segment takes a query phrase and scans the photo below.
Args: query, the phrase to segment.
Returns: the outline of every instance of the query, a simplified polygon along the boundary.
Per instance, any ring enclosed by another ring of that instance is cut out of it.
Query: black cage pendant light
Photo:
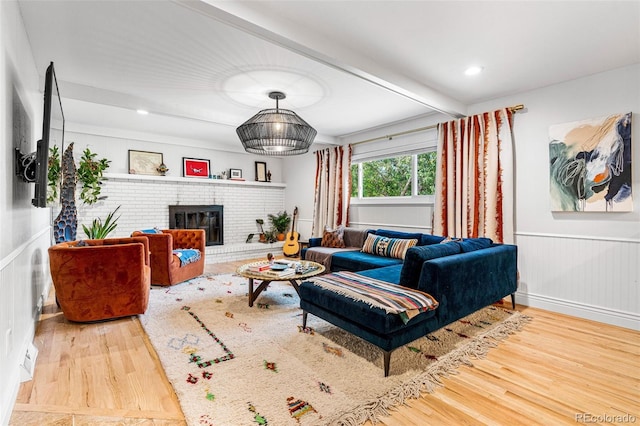
[[[269,97],[276,100],[276,108],[262,110],[237,128],[236,131],[246,152],[263,155],[284,156],[303,154],[308,151],[316,135],[317,131],[301,118],[293,111],[279,108],[279,100],[284,99],[286,94],[280,92],[270,92]]]

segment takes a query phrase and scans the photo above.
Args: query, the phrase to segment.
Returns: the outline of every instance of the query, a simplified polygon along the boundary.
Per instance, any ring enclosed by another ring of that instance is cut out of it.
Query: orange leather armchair
[[[199,276],[204,273],[206,240],[205,231],[201,229],[170,229],[168,230],[162,230],[161,233],[144,233],[140,231],[133,232],[132,236],[143,236],[148,238],[151,255],[151,285],[170,286]],[[182,266],[179,258],[172,251],[177,249],[194,249],[200,251],[200,259],[196,261]]]
[[[88,322],[141,314],[148,308],[151,275],[148,240],[142,236],[134,238],[120,238],[66,242],[60,243],[48,249],[51,275],[55,289],[57,301],[66,319],[78,322]]]

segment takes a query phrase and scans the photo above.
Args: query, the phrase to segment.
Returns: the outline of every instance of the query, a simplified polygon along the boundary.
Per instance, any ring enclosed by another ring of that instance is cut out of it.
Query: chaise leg
[[[512,293],[511,295],[512,307],[514,311],[516,308],[515,293]]]
[[[390,365],[390,360],[391,352],[393,351],[384,351],[384,377],[388,377],[389,373]]]
[[[308,312],[303,310],[303,329],[306,329],[307,320]]]

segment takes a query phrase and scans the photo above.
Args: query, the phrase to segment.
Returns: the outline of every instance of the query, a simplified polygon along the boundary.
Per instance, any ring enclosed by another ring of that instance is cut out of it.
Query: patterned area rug
[[[288,283],[273,282],[252,307],[248,307],[247,280],[234,275],[210,275],[167,288],[154,287],[151,292],[149,309],[140,319],[178,396],[189,425],[316,425],[331,424],[358,425],[387,413],[389,408],[441,386],[440,379],[453,372],[461,364],[470,364],[471,359],[484,356],[490,348],[524,325],[530,319],[521,314],[492,306],[392,352],[390,376],[384,379],[382,350],[311,315],[305,329],[301,329],[302,317],[297,294]]]

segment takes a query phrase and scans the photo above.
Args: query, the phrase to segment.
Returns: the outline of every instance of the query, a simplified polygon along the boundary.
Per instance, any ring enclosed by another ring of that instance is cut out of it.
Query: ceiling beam
[[[285,25],[279,23],[262,14],[252,10],[249,2],[242,2],[207,0],[173,0],[178,4],[182,5],[216,20],[311,59],[354,76],[416,102],[433,110],[455,117],[466,116],[467,106],[395,71],[381,66],[374,61],[348,49],[343,45],[339,46],[316,37],[303,27],[294,25],[289,22]]]

